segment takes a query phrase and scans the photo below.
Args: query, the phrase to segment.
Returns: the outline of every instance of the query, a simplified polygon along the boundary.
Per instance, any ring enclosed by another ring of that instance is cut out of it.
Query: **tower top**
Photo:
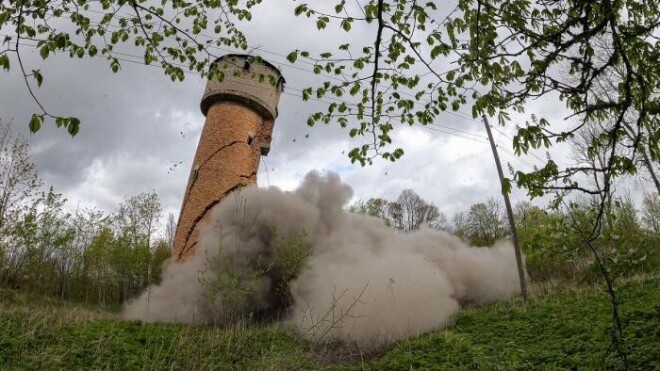
[[[284,86],[285,80],[278,68],[271,63],[257,56],[240,54],[228,54],[220,57],[213,62],[212,67],[217,69],[217,74],[208,80],[200,105],[201,111],[205,116],[213,104],[223,101],[232,101],[241,103],[253,109],[265,118],[273,120],[277,117],[277,106],[281,92]]]

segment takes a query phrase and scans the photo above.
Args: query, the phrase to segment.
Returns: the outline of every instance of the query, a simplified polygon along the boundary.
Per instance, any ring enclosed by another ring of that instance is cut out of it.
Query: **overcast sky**
[[[155,190],[160,196],[166,212],[178,214],[191,163],[204,122],[199,103],[205,84],[199,77],[190,74],[182,83],[173,83],[157,68],[124,62],[120,73],[114,75],[103,58],[70,59],[67,54],[44,60],[26,47],[22,54],[28,69],[40,68],[46,80],[36,93],[44,105],[54,114],[76,116],[82,120],[81,132],[73,139],[65,131],[46,124],[37,135],[28,135],[27,124],[32,113],[38,112],[16,67],[10,73],[0,72],[0,119],[13,120],[15,129],[27,136],[42,179],[68,198],[70,207],[94,207],[113,212],[123,198],[142,192]],[[450,217],[456,212],[466,210],[471,204],[499,195],[499,183],[483,125],[464,114],[444,114],[433,127],[395,127],[394,143],[404,148],[405,156],[395,164],[379,159],[371,166],[352,165],[346,154],[352,147],[362,142],[349,140],[348,132],[333,126],[306,127],[307,114],[324,108],[317,102],[302,102],[298,91],[316,81],[306,64],[290,65],[283,56],[295,48],[332,48],[350,37],[366,42],[374,39],[367,30],[356,29],[349,35],[336,31],[319,33],[312,23],[293,17],[294,1],[270,1],[257,7],[252,22],[243,25],[254,48],[249,52],[260,55],[280,68],[287,80],[286,90],[281,99],[270,154],[263,159],[258,175],[259,186],[276,186],[292,190],[309,170],[337,172],[354,189],[356,198],[382,197],[393,200],[403,189],[411,188],[427,200],[433,202]],[[530,165],[541,165],[540,159],[528,156],[521,160],[512,156],[511,139],[514,128],[508,127],[494,133],[505,168],[509,162],[515,169],[530,170]],[[562,104],[547,98],[533,104],[528,112],[560,118]],[[514,200],[524,199],[524,193],[514,190]]]

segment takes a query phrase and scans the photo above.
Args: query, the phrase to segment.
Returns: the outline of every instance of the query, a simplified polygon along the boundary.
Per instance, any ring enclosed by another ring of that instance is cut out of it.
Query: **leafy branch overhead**
[[[103,0],[96,2],[81,0],[9,0],[0,2],[0,66],[6,71],[20,71],[25,81],[26,88],[40,109],[29,121],[30,132],[38,132],[45,120],[53,120],[58,127],[65,127],[73,137],[79,132],[80,119],[60,115],[52,112],[38,99],[35,87],[40,87],[45,79],[40,70],[28,70],[21,57],[25,50],[36,49],[44,60],[61,53],[73,58],[101,57],[107,60],[112,71],[117,72],[121,69],[122,63],[127,61],[116,47],[121,44],[128,44],[142,56],[145,65],[159,65],[167,76],[174,81],[182,81],[189,70],[205,76],[216,56],[218,47],[247,48],[247,42],[241,30],[235,26],[235,22],[252,19],[249,9],[262,0],[233,0],[190,2],[178,0],[155,3],[144,0]]]
[[[372,0],[354,5],[341,1],[326,12],[306,4],[297,5],[295,15],[315,20],[318,30],[332,30],[333,23],[340,31],[352,32],[358,24],[371,35],[365,45],[344,44],[313,57],[307,51],[297,50],[288,55],[292,63],[303,57],[313,60],[316,73],[337,76],[342,81],[330,80],[304,91],[307,98],[331,95],[344,100],[310,116],[308,125],[334,122],[349,129],[350,136],[365,137],[365,143],[349,152],[351,159],[365,165],[378,156],[394,161],[402,154],[402,150],[388,151],[395,125],[429,125],[441,119],[444,111],[458,111],[467,105],[475,119],[482,115],[497,116],[500,125],[506,125],[513,113],[522,114],[528,105],[543,99],[563,101],[568,113],[561,123],[532,115],[524,125],[519,125],[512,145],[518,155],[566,141],[587,125],[601,124],[600,133],[589,146],[589,155],[607,150],[609,159],[603,168],[561,167],[550,158],[543,167],[528,173],[517,171],[513,179],[534,197],[550,193],[579,190],[598,195],[603,189],[589,188],[577,183],[575,175],[597,172],[609,186],[613,177],[636,174],[635,157],[642,153],[652,162],[660,162],[658,114],[660,110],[658,90],[660,70],[658,27],[660,23],[659,5],[656,1],[610,0],[599,2],[520,0],[504,2],[489,0],[460,0],[454,9],[438,8],[434,2]],[[603,84],[610,83],[605,95]]]
[[[304,100],[334,97],[325,109],[310,115],[307,125],[336,123],[360,143],[348,153],[352,161],[365,165],[380,157],[394,162],[403,156],[405,149],[394,146],[392,133],[398,125],[429,125],[443,119],[443,112],[468,109],[474,118],[484,115],[496,116],[500,125],[519,119],[530,105],[540,101],[561,100],[567,116],[561,119],[530,114],[525,123],[518,121],[512,149],[519,155],[568,141],[589,126],[596,128],[585,147],[585,154],[592,159],[604,156],[600,166],[566,165],[548,156],[545,164],[529,172],[515,171],[511,180],[535,197],[578,190],[595,196],[609,193],[613,178],[635,175],[640,167],[649,172],[660,190],[655,172],[660,161],[660,131],[658,123],[660,74],[659,47],[660,4],[651,0],[606,0],[601,2],[525,0],[459,0],[454,8],[441,7],[432,2],[397,0],[342,1],[332,2],[296,3],[294,15],[311,22],[322,32],[359,33],[361,37],[313,54],[302,46],[287,56],[292,64],[304,59],[325,82],[301,90]],[[97,57],[106,58],[112,71],[119,71],[124,60],[117,46],[124,43],[138,49],[146,65],[159,65],[172,80],[181,81],[188,71],[205,75],[215,72],[209,66],[219,48],[247,49],[248,43],[238,22],[252,20],[251,11],[261,0],[228,0],[193,2],[174,0],[154,4],[141,0],[105,0],[98,2],[79,0],[11,0],[0,3],[0,24],[4,40],[0,54],[0,66],[9,71],[19,70],[40,110],[30,120],[30,129],[35,132],[50,118],[74,135],[79,131],[80,120],[50,112],[37,98],[34,88],[48,80],[39,69],[27,70],[20,57],[24,48],[37,48],[44,59],[56,54],[67,54],[72,58]],[[598,179],[598,186],[583,183],[583,179]]]

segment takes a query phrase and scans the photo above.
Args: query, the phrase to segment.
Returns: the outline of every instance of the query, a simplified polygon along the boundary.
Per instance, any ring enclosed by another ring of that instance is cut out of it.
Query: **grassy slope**
[[[542,299],[535,299],[527,307],[518,302],[494,305],[488,308],[476,309],[463,312],[454,324],[445,331],[431,333],[400,344],[375,363],[376,368],[385,369],[498,369],[506,370],[555,369],[616,369],[620,367],[619,361],[609,348],[610,338],[611,308],[605,293],[593,290],[579,293],[573,292],[556,293]],[[660,279],[656,278],[642,283],[629,283],[620,290],[620,299],[630,363],[634,369],[647,370],[660,370]]]
[[[0,307],[0,369],[163,369],[172,367],[176,369],[256,369],[331,368],[332,357],[310,349],[310,343],[298,339],[291,333],[273,326],[239,330],[187,325],[154,325],[116,321],[111,314],[60,303],[32,305],[4,299]],[[610,342],[608,332],[610,312],[606,296],[596,289],[582,292],[561,292],[535,299],[527,306],[516,302],[463,311],[446,331],[433,332],[412,340],[401,342],[380,357],[345,368],[400,369],[547,369],[568,368],[591,369],[616,368],[619,362],[608,350]],[[621,289],[622,308],[631,363],[637,369],[660,369],[660,277],[641,282],[631,282]]]

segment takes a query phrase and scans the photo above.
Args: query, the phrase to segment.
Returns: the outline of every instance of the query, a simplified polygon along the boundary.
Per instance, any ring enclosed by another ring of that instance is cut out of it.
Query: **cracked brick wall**
[[[199,236],[199,230],[202,225],[209,222],[212,209],[231,192],[245,186],[256,184],[260,157],[268,154],[281,86],[283,80],[277,69],[269,64],[252,64],[249,69],[243,67],[245,60],[250,57],[239,55],[228,55],[216,61],[230,78],[226,78],[221,82],[209,81],[202,102],[202,110],[207,116],[192,166],[184,197],[174,242],[173,256],[180,261],[195,254]],[[275,85],[257,77],[267,75],[278,78]]]

